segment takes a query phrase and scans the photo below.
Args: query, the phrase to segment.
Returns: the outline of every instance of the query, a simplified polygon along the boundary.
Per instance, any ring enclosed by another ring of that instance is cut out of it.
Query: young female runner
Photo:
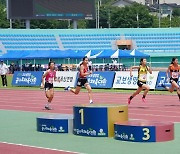
[[[45,94],[47,98],[47,102],[45,106],[45,109],[49,110],[53,109],[50,106],[50,105],[52,101],[54,96],[53,81],[57,81],[55,67],[55,63],[51,61],[48,65],[49,67],[48,69],[42,77],[42,87],[40,87],[45,89]],[[44,81],[44,77],[45,79],[45,84]]]
[[[88,83],[87,76],[93,73],[91,72],[93,71],[88,71],[88,58],[86,57],[84,57],[82,63],[80,65],[79,75],[76,88],[74,89],[70,88],[69,86],[64,89],[66,91],[71,91],[73,93],[77,95],[77,93],[78,95],[80,91],[82,86],[83,86],[87,89],[89,98],[89,103],[91,104],[93,103],[92,98],[92,90],[90,84]]]
[[[178,84],[177,84],[179,76],[180,65],[178,65],[178,59],[174,57],[175,58],[172,58],[171,64],[169,66],[166,72],[167,80],[167,81],[171,83],[171,87],[170,88],[164,85],[166,84],[163,83],[158,86],[161,86],[165,88],[167,90],[172,93],[174,90],[175,89],[177,89],[177,94],[180,102],[180,88]],[[170,74],[170,79],[169,77]]]
[[[150,72],[148,73],[152,74],[152,72],[151,68],[146,65],[147,64],[147,60],[145,58],[141,58],[140,61],[140,65],[138,66],[134,66],[130,68],[130,74],[131,78],[133,76],[132,74],[132,70],[134,69],[138,69],[138,80],[137,82],[138,88],[128,99],[128,104],[130,104],[132,99],[144,89],[144,95],[143,93],[142,101],[145,102],[145,98],[150,88],[146,83],[147,81],[147,73]]]

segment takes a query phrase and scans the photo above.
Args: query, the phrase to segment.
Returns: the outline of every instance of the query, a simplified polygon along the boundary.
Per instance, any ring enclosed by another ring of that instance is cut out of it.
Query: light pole
[[[139,28],[139,16],[137,12],[137,28]]]
[[[170,10],[170,29],[171,27],[172,15],[172,10]]]
[[[109,8],[108,15],[108,28],[111,28],[111,15],[110,10]]]
[[[101,0],[98,1],[98,2],[96,14],[96,28],[99,29],[99,20],[100,20],[99,16],[99,12],[101,4]]]
[[[159,29],[161,26],[161,13],[160,4],[160,0],[158,0],[158,4],[159,12]]]

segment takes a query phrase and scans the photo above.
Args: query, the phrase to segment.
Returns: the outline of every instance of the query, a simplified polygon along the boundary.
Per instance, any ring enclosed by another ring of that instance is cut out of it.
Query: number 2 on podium
[[[84,125],[84,109],[80,109],[79,112],[81,116],[81,125]]]

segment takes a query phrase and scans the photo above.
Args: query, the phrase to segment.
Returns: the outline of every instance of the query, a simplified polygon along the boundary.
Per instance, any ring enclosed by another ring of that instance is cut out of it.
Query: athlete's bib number
[[[145,141],[146,141],[150,139],[150,130],[147,128],[143,128],[143,130],[144,134],[142,135],[144,135],[142,139]]]
[[[179,73],[177,72],[172,72],[172,78],[178,78]]]
[[[147,80],[147,74],[140,74],[140,78],[139,76],[140,80]]]
[[[47,82],[52,84],[53,82],[53,78],[49,78],[48,80],[49,81]]]

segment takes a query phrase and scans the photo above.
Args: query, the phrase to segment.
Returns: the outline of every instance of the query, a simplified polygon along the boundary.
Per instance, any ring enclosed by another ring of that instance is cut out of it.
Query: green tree
[[[180,16],[180,8],[177,8],[173,9],[172,15],[175,16]]]
[[[6,5],[6,0],[0,0],[0,2],[1,4]]]
[[[100,18],[99,16],[100,20],[99,22],[101,23],[99,23],[100,27],[105,28],[109,27],[108,26],[108,18],[109,14],[108,13],[109,7],[105,5],[102,5],[100,8],[99,14]]]
[[[99,27],[102,28],[108,28],[110,23],[111,13],[114,8],[115,7],[109,6],[111,5],[106,5],[102,4],[100,7],[99,12]],[[87,21],[87,28],[95,28],[96,26],[96,20],[89,20],[91,21]]]
[[[112,11],[111,16],[111,21],[112,27],[117,28],[134,28],[138,27],[143,28],[152,27],[153,25],[153,16],[149,14],[149,10],[144,6],[140,4],[134,3],[133,5],[124,7],[123,8],[115,7],[114,8]]]
[[[1,1],[0,4],[0,28],[8,28],[9,26],[9,21],[7,19],[6,10],[5,6]]]
[[[87,28],[87,21],[85,20],[79,20],[78,23],[78,28],[83,29]]]
[[[160,26],[161,28],[176,27],[180,27],[180,18],[177,16],[171,18],[171,21],[169,15],[168,17],[164,17],[160,19]],[[156,16],[154,16],[153,19],[153,28],[155,28],[159,27],[159,18]]]
[[[64,29],[68,28],[68,21],[61,20],[57,20],[53,19],[51,20],[31,20],[31,28],[34,29],[40,28],[41,29]]]

